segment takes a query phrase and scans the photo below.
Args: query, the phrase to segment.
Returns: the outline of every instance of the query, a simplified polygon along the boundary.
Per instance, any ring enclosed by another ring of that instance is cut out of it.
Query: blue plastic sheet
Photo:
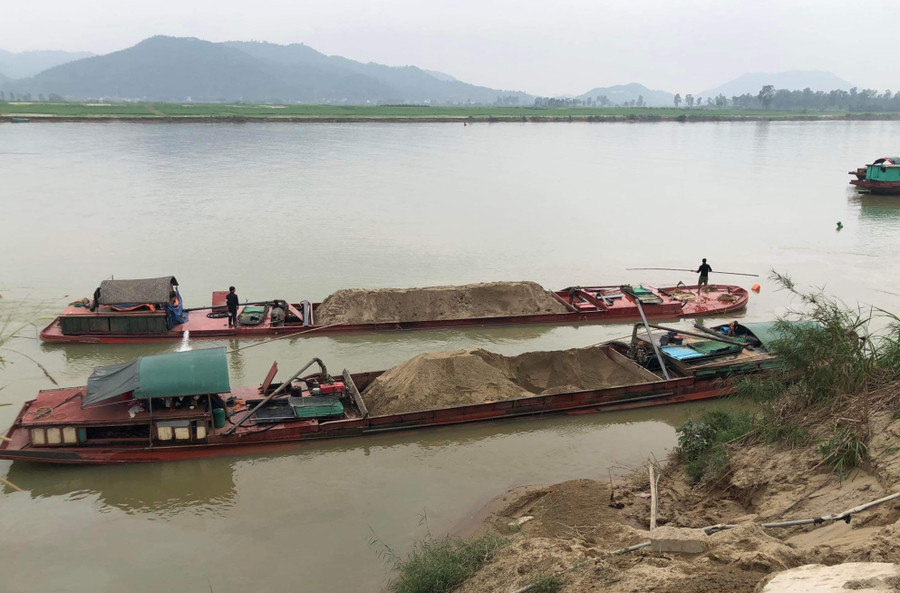
[[[174,305],[167,303],[166,308],[166,317],[167,329],[171,329],[187,321],[189,313],[184,311],[183,300],[176,286],[175,288],[175,292],[178,304]]]

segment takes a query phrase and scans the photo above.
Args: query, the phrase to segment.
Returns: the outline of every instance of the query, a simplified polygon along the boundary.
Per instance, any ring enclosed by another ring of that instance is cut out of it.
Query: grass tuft
[[[532,581],[530,591],[533,593],[556,593],[562,589],[564,583],[561,576],[554,574],[542,574]]]
[[[837,474],[842,478],[853,468],[858,466],[867,459],[868,451],[868,446],[857,434],[854,430],[847,426],[838,426],[832,432],[828,439],[822,441],[819,445],[819,451],[822,455],[824,462],[830,466],[833,472]]]
[[[428,537],[416,543],[411,552],[405,559],[395,559],[394,565],[400,576],[391,585],[391,592],[396,593],[447,593],[475,574],[478,570],[492,559],[497,550],[506,545],[507,539],[494,535],[488,535],[469,541],[452,538],[447,538],[436,540]]]

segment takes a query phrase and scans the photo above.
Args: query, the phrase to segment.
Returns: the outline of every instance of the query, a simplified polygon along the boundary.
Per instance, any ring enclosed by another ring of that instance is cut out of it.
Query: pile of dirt
[[[803,563],[802,555],[764,530],[758,523],[746,522],[733,529],[714,533],[710,538],[710,550],[706,553],[710,559],[718,563],[736,566],[747,571],[769,572],[796,567]]]
[[[458,590],[463,593],[514,590],[548,575],[559,575],[562,593],[586,592],[623,593],[710,593],[722,591],[751,593],[773,573],[805,564],[836,564],[848,562],[900,562],[900,499],[854,514],[852,521],[764,530],[758,523],[809,518],[839,512],[899,490],[897,447],[892,437],[900,433],[900,420],[881,412],[870,417],[874,437],[870,444],[870,463],[840,478],[824,466],[814,443],[788,451],[760,443],[745,446],[733,452],[733,472],[716,488],[690,486],[686,475],[676,463],[666,466],[660,484],[660,523],[695,528],[719,523],[740,524],[737,528],[711,534],[708,551],[698,555],[652,552],[650,548],[612,557],[608,552],[648,540],[649,479],[645,468],[612,488],[604,481],[579,480],[556,485],[521,489],[506,497],[482,528],[509,537],[511,543]]]
[[[638,383],[646,380],[640,374],[617,363],[599,346],[561,351],[532,352],[512,357],[507,357],[481,349],[422,354],[387,371],[364,390],[363,396],[372,415],[391,414],[583,390],[589,390]]]
[[[459,593],[485,593],[489,591],[513,591],[547,575],[564,573],[561,578],[565,592],[643,593],[648,591],[674,593],[752,592],[768,572],[798,566],[802,559],[798,553],[754,524],[744,524],[733,530],[714,534],[710,538],[710,551],[698,555],[654,554],[647,549],[619,556],[610,556],[608,552],[648,540],[649,533],[630,524],[626,512],[610,507],[609,483],[590,480],[574,480],[550,486],[520,490],[487,520],[489,528],[511,539],[510,545],[500,550],[492,561],[459,589]]]
[[[340,290],[327,297],[315,311],[316,325],[406,322],[567,313],[568,309],[551,293],[536,283],[523,281],[401,289],[348,289]]]

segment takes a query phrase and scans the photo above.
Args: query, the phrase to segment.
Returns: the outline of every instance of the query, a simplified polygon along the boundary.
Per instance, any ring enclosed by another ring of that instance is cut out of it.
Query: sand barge
[[[328,297],[315,310],[316,325],[327,325],[339,323],[355,324],[481,318],[567,313],[569,309],[553,294],[535,282],[499,282],[451,286],[442,286],[402,289],[398,288],[378,289],[341,289]]]
[[[364,390],[363,396],[371,414],[382,415],[559,393],[592,390],[639,383],[648,381],[647,377],[621,364],[598,346],[560,351],[532,352],[512,357],[507,357],[481,349],[422,354],[387,371]]]

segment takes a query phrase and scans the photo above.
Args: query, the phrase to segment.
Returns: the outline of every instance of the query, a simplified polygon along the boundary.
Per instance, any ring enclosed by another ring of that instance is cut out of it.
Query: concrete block
[[[665,526],[654,529],[650,533],[651,551],[655,552],[697,554],[707,551],[709,544],[709,537],[702,529],[683,528]]]

